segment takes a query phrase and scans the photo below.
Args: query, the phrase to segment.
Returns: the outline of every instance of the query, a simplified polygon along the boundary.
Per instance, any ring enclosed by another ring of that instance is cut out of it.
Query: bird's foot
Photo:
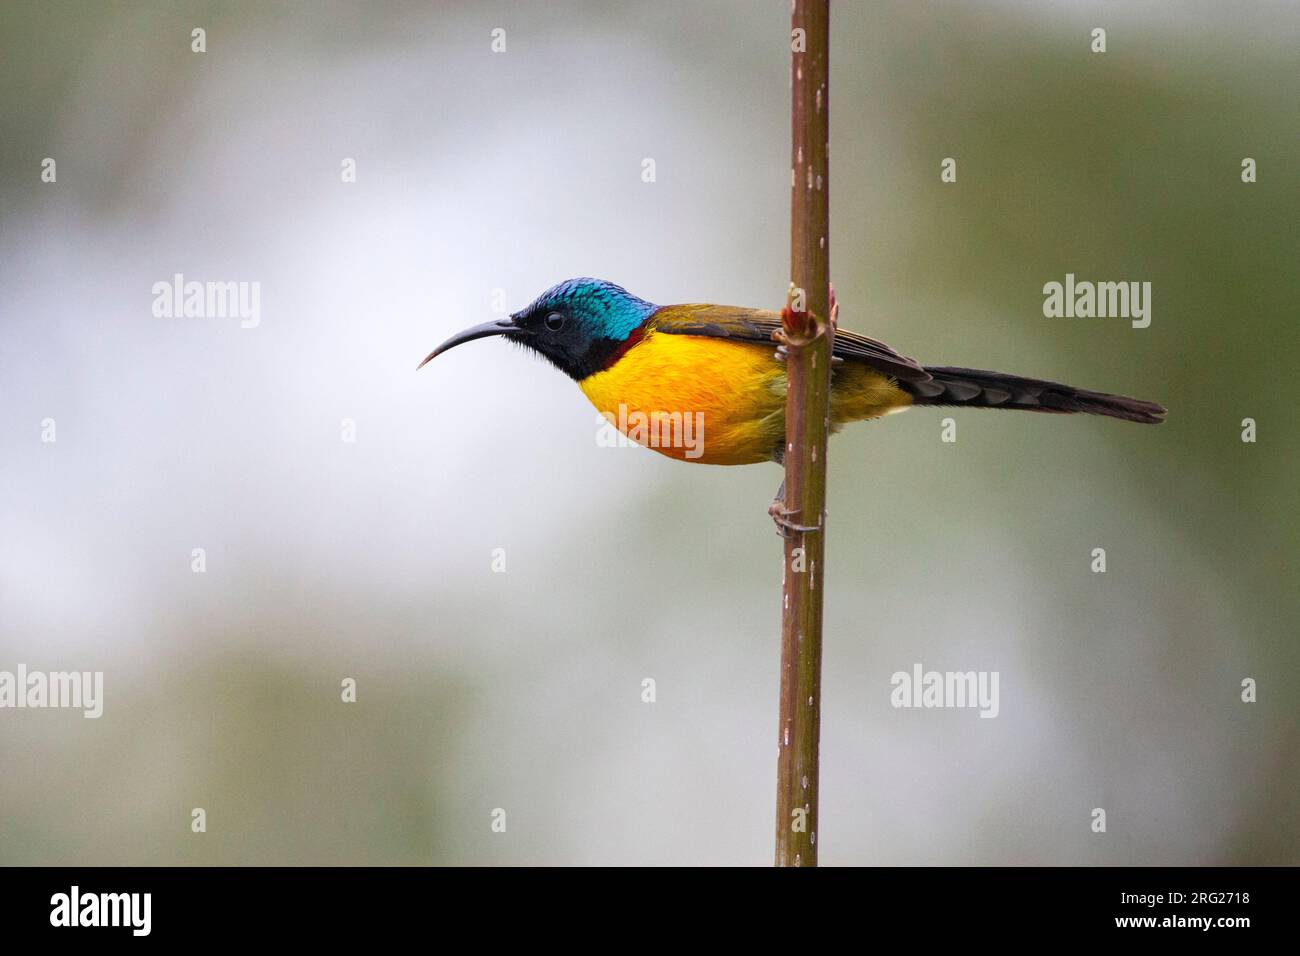
[[[778,535],[784,538],[789,537],[795,534],[819,531],[820,527],[801,525],[793,522],[785,515],[781,509],[769,509],[769,513],[773,519]]]
[[[779,345],[774,354],[774,359],[782,364],[786,363],[788,356],[788,350],[786,345]],[[831,360],[832,368],[844,364],[844,359],[839,356],[832,355]]]
[[[787,509],[784,502],[785,486],[784,480],[767,511],[776,526],[777,532],[781,537],[788,537],[793,534],[817,531],[821,530],[819,526],[809,526],[800,524],[792,520],[800,514],[797,510],[792,511]]]
[[[787,362],[789,341],[785,326],[793,317],[805,315],[794,308],[796,289],[792,282],[788,290],[786,307],[782,310],[782,324],[772,332],[772,339],[777,342],[778,346],[774,353],[774,359],[783,364]],[[829,288],[829,321],[832,329],[838,328],[838,304],[833,284]],[[843,364],[844,358],[832,354],[831,361],[832,367]]]
[[[812,526],[795,523],[791,518],[798,515],[799,511],[787,511],[781,503],[775,501],[769,508],[768,512],[776,527],[779,536],[788,537],[796,533],[802,533],[813,532],[821,530],[818,526]]]

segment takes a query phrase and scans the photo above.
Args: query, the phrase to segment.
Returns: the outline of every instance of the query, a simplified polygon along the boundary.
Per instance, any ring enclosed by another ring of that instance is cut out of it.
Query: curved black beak
[[[451,337],[436,348],[417,366],[417,371],[438,355],[458,345],[480,338],[511,333],[517,333],[523,331],[514,321],[513,316],[503,319],[485,323],[467,329]]]

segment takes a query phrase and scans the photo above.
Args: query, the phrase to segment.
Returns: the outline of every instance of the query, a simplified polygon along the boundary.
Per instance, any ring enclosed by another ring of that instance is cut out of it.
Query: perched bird
[[[689,414],[702,425],[698,443],[659,441],[651,447],[670,457],[709,464],[736,465],[783,459],[786,374],[771,337],[782,321],[777,312],[707,304],[655,305],[610,282],[577,277],[550,288],[524,309],[504,319],[475,326],[448,339],[430,353],[418,367],[455,346],[483,337],[500,336],[533,350],[574,379],[598,411],[636,441],[648,442],[625,424],[659,419],[676,422]],[[955,406],[1016,409],[1056,413],[1088,413],[1148,424],[1161,423],[1167,410],[1151,402],[997,372],[945,366],[924,367],[881,342],[838,328],[834,334],[831,409],[832,431],[851,421],[872,419],[913,406]]]

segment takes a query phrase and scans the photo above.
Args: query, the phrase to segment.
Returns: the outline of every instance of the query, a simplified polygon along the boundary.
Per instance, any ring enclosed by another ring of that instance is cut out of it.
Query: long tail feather
[[[901,380],[898,385],[913,394],[914,405],[930,405],[1005,408],[1064,414],[1077,413],[1093,414],[1142,423],[1157,424],[1164,420],[1166,409],[1159,404],[1129,397],[1092,391],[1049,381],[1024,378],[999,372],[953,367],[925,367],[932,378],[929,382],[913,383]]]

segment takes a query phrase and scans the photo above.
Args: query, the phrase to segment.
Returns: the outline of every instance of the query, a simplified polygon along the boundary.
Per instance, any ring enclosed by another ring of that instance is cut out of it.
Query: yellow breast
[[[630,439],[676,459],[713,464],[746,464],[768,461],[784,441],[784,412],[786,385],[784,366],[773,358],[775,344],[747,343],[718,338],[650,332],[610,368],[582,379],[579,385],[597,410]],[[832,394],[832,426],[848,421],[871,418],[910,404],[911,398],[885,376],[855,362],[836,368]]]

